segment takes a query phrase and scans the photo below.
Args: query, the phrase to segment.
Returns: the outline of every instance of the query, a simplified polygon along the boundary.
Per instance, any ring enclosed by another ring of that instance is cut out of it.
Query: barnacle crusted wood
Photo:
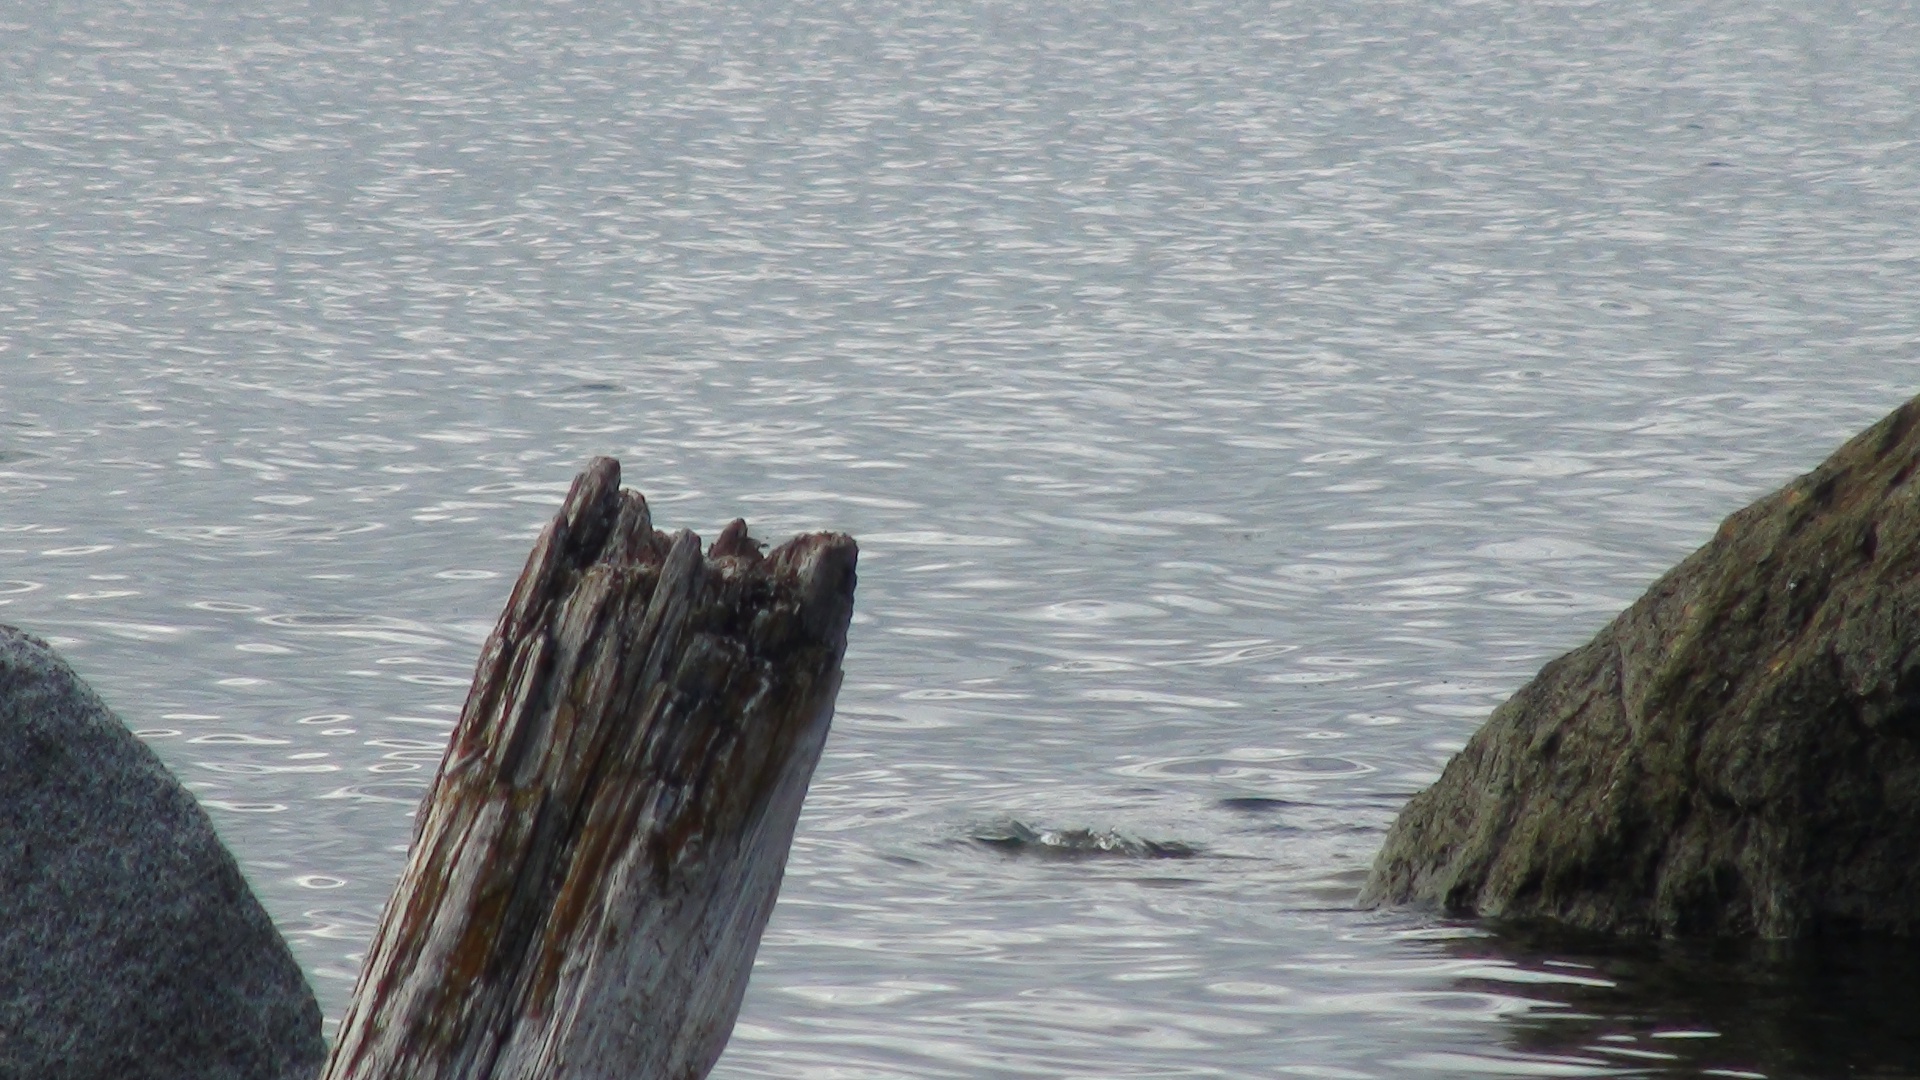
[[[541,536],[480,659],[468,701],[418,819],[408,863],[383,916],[325,1071],[327,1080],[698,1078],[707,1074],[727,1041],[782,874],[798,813],[829,725],[852,606],[856,544],[843,534],[805,534],[764,555],[739,520],[727,527],[703,557],[696,535],[655,532],[643,497],[619,489],[619,463],[600,457],[577,478],[560,512]]]
[[[1677,565],[1588,644],[1552,662],[1494,713],[1432,787],[1413,798],[1394,823],[1365,887],[1362,902],[1420,904],[1462,914],[1547,918],[1595,930],[1666,935],[1747,935],[1782,938],[1853,929],[1920,934],[1920,474],[1920,398],[1914,399],[1845,444],[1815,470],[1729,517],[1709,543]]]

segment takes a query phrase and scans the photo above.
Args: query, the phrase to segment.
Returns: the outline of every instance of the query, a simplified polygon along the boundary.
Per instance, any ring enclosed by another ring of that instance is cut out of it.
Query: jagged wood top
[[[418,819],[408,865],[387,907],[325,1075],[330,1078],[650,1075],[703,1075],[724,1044],[778,882],[800,803],[831,712],[852,604],[856,547],[844,534],[802,535],[763,555],[741,520],[728,526],[703,556],[692,532],[655,532],[643,497],[619,488],[619,463],[602,457],[589,464],[538,541],[480,658],[470,696]],[[619,1069],[594,1067],[583,1054],[625,1057]]]

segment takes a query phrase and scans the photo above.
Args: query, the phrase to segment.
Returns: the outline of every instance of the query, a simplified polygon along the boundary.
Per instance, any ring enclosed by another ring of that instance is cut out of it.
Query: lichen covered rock
[[[201,809],[155,757],[46,644],[11,627],[0,626],[0,1077],[65,1080],[309,1080],[324,1056],[318,1005],[294,959]]]
[[[1552,662],[1490,717],[1432,787],[1413,798],[1393,825],[1360,899],[1367,904],[1417,904],[1456,914],[1552,919],[1592,930],[1666,935],[1753,935],[1782,938],[1850,930],[1920,934],[1920,476],[1920,397],[1846,443],[1818,468],[1728,518],[1710,542],[1681,562],[1588,644]]]

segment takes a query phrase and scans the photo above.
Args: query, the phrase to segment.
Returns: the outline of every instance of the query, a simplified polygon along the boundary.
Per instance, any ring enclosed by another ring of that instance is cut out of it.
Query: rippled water
[[[0,6],[0,579],[0,617],[50,637],[206,802],[336,1018],[485,634],[537,529],[587,455],[617,454],[663,524],[707,532],[743,513],[763,537],[828,526],[860,538],[861,580],[846,686],[745,1011],[718,1077],[1397,1077],[1481,1075],[1914,1075],[1907,984],[1882,953],[1672,949],[1538,938],[1348,907],[1387,821],[1507,692],[1594,629],[1735,510],[1917,390],[1920,37],[1900,6],[1282,2],[312,3],[98,2]]]

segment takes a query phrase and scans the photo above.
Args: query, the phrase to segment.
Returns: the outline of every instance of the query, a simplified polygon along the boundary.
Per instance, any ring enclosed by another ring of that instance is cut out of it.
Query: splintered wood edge
[[[554,651],[555,620],[567,612],[586,576],[601,566],[653,579],[641,623],[660,630],[668,601],[660,592],[700,591],[700,582],[753,582],[796,600],[801,649],[820,670],[805,707],[831,711],[852,605],[858,545],[842,533],[805,533],[766,553],[738,518],[724,529],[702,557],[692,533],[654,531],[648,506],[639,492],[621,491],[618,461],[596,457],[576,478],[559,511],[538,538],[476,665],[474,683],[441,765],[418,812],[406,869],[386,906],[324,1074],[330,1080],[397,1077],[423,1066],[439,1076],[455,1058],[474,1066],[474,1047],[393,1045],[388,1026],[397,1022],[433,1044],[444,1038],[491,1041],[496,1053],[508,1033],[472,1030],[474,1020],[511,1023],[515,1017],[461,1016],[460,994],[446,979],[479,989],[504,958],[475,956],[470,947],[426,957],[444,971],[418,969],[434,936],[446,918],[469,926],[489,889],[472,877],[491,866],[467,840],[510,840],[512,802],[499,797],[526,782],[507,747],[517,725],[575,688],[543,685]],[[570,849],[590,812],[582,805],[561,840]],[[801,791],[819,753],[816,741],[800,771]],[[624,632],[635,612],[609,614]],[[467,900],[467,910],[441,910],[451,897]],[[632,709],[636,702],[607,701],[590,707]],[[664,638],[653,638],[655,652],[679,647]],[[512,944],[538,950],[538,933]],[[727,594],[751,607],[748,589]],[[504,1005],[504,987],[495,986],[489,997]],[[555,894],[539,917],[552,918]],[[650,662],[649,680],[663,674]],[[516,846],[537,840],[524,833]]]

